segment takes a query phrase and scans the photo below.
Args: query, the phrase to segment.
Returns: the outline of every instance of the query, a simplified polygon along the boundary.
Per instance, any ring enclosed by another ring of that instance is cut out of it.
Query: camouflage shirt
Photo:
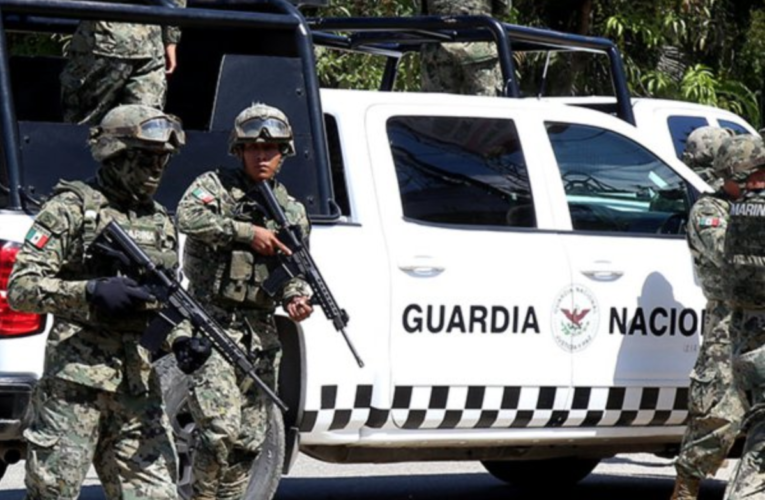
[[[213,304],[231,310],[240,307],[253,308],[273,312],[279,299],[286,301],[295,296],[311,294],[304,280],[294,279],[286,284],[278,297],[269,297],[259,288],[278,263],[273,257],[263,257],[250,248],[254,237],[254,226],[266,227],[275,231],[279,229],[274,221],[266,218],[261,204],[247,195],[254,189],[253,183],[241,169],[232,170],[222,169],[206,173],[197,178],[187,190],[178,206],[177,217],[179,230],[188,236],[184,249],[183,269],[190,282],[189,289],[203,303]],[[303,205],[290,196],[283,185],[275,181],[273,190],[289,221],[302,229],[305,238],[309,236],[310,225]]]
[[[173,26],[164,26],[87,20],[81,22],[72,38],[69,48],[70,53],[83,53],[123,59],[159,59],[164,57],[165,46],[179,43],[181,35],[180,29]],[[187,0],[174,0],[177,6],[185,7]],[[125,2],[144,4],[144,2],[133,0],[119,0]],[[118,1],[116,0],[100,0],[104,1]]]
[[[152,317],[150,312],[138,312],[129,318],[118,321],[111,318],[102,318],[91,308],[86,296],[86,284],[89,279],[115,275],[103,271],[108,267],[113,268],[111,259],[84,259],[86,219],[91,217],[82,198],[72,190],[63,189],[44,204],[25,240],[9,280],[8,301],[14,309],[41,314],[52,314],[56,317],[46,345],[45,374],[108,391],[126,391],[140,393],[147,391],[151,369],[148,353],[138,345],[138,339]],[[95,234],[112,220],[117,221],[157,263],[171,268],[177,264],[177,237],[171,220],[164,209],[157,204],[136,205],[127,201],[121,193],[106,186],[100,180],[89,183],[105,203],[99,206]]]
[[[503,16],[509,12],[510,6],[509,0],[421,0],[423,3],[423,13],[434,15],[472,15]]]
[[[693,260],[695,271],[705,297],[709,300],[724,300],[722,277],[722,269],[725,265],[724,261],[725,235],[728,222],[730,204],[720,192],[713,195],[704,195],[696,201],[690,211],[687,233],[687,239]]]

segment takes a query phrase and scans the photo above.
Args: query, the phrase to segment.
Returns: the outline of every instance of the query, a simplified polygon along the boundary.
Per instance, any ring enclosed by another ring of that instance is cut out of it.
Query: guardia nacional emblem
[[[594,294],[587,288],[579,284],[564,288],[555,298],[551,313],[551,329],[555,343],[566,352],[578,352],[588,347],[593,341],[598,333],[600,309]]]

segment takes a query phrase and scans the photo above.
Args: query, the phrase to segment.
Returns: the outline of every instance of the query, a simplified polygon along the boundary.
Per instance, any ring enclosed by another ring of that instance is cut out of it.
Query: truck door
[[[514,119],[463,116],[451,106],[447,113],[428,107],[428,114],[414,115],[410,106],[397,114],[395,108],[374,107],[367,116],[375,180],[390,258],[392,293],[391,361],[392,379],[392,417],[397,426],[405,429],[542,427],[559,425],[570,400],[570,354],[554,346],[548,331],[550,308],[558,293],[570,285],[570,268],[557,234],[538,229],[547,223],[547,197],[540,171],[527,168],[530,155],[521,145],[519,134],[525,127]]]
[[[579,308],[580,321],[597,320],[599,326],[585,346],[573,351],[573,382],[578,400],[573,405],[590,410],[592,424],[598,426],[652,426],[680,424],[686,415],[686,387],[697,352],[705,302],[693,274],[691,260],[684,236],[687,216],[693,197],[693,187],[660,158],[631,138],[595,125],[547,122],[547,131],[557,163],[571,222],[571,231],[562,233],[572,264],[574,288],[584,304],[597,304],[597,319],[592,305]],[[564,330],[553,333],[558,337],[566,334]]]

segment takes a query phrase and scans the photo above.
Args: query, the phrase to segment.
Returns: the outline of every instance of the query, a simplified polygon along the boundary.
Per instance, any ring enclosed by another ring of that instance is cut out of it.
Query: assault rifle
[[[184,320],[188,320],[196,331],[201,333],[224,358],[230,364],[244,373],[285,413],[288,409],[285,404],[257,374],[253,363],[247,354],[183,287],[168,271],[155,264],[149,257],[115,221],[111,221],[93,242],[93,250],[118,259],[124,272],[149,289],[166,308],[159,313],[157,319],[151,323],[141,340],[141,344],[154,353],[158,350],[172,329]]]
[[[258,181],[256,185],[256,190],[266,204],[265,208],[270,218],[276,221],[281,229],[277,236],[291,251],[293,255],[277,254],[281,265],[273,271],[262,285],[262,289],[272,297],[280,291],[286,282],[295,277],[300,277],[306,281],[314,293],[312,299],[320,305],[326,316],[333,324],[334,328],[342,334],[347,345],[354,357],[359,367],[363,367],[364,363],[355,349],[345,330],[349,320],[349,316],[345,310],[340,308],[322,276],[316,264],[304,243],[302,232],[299,227],[290,223],[267,181]]]

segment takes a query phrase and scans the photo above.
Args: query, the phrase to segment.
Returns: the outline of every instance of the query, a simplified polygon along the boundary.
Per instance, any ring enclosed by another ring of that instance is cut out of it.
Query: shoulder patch
[[[43,249],[46,245],[50,239],[51,233],[44,228],[38,225],[34,225],[28,232],[25,238],[25,240],[32,244],[35,248],[39,249]]]
[[[49,210],[43,210],[37,217],[35,220],[35,226],[44,228],[51,233],[55,235],[58,235],[62,233],[66,227],[62,217],[57,217]]]
[[[202,203],[207,204],[213,201],[215,198],[209,191],[201,187],[195,189],[192,193],[193,196],[201,201]]]
[[[701,217],[698,221],[699,227],[720,227],[724,225],[724,220],[719,217]]]

